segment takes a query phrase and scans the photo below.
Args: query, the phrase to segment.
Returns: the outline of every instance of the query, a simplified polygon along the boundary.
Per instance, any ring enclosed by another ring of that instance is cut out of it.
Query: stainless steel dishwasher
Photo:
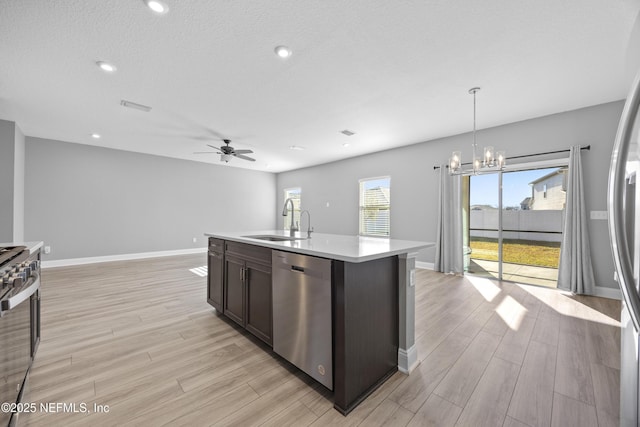
[[[273,350],[329,389],[333,390],[332,339],[331,276],[331,260],[273,250],[272,255],[273,306]]]

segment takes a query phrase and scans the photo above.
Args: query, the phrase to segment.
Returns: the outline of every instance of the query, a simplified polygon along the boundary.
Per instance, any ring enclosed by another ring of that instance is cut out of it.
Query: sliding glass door
[[[464,250],[466,271],[472,274],[487,277],[499,278],[499,210],[500,206],[499,195],[499,173],[465,177],[468,179],[467,218],[468,230],[463,234],[465,243]]]
[[[464,236],[468,242],[465,259],[468,263],[467,272],[471,274],[524,283],[556,287],[562,230],[563,213],[566,202],[566,166],[507,171],[468,177],[468,194],[464,203],[467,213]]]

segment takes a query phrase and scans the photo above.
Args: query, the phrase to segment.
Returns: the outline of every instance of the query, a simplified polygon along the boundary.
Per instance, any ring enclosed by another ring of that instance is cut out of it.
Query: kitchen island
[[[209,237],[208,288],[208,302],[222,313],[273,348],[273,320],[282,306],[272,305],[272,255],[290,253],[328,260],[329,266],[327,291],[330,296],[330,315],[329,336],[332,353],[326,375],[333,376],[332,386],[324,384],[334,392],[334,407],[346,415],[397,370],[410,373],[417,364],[417,352],[414,344],[415,298],[414,279],[416,251],[435,245],[431,243],[381,238],[314,233],[310,239],[303,233],[291,234],[282,230],[204,233]],[[325,376],[325,365],[317,365],[318,371]],[[317,347],[312,350],[304,348],[300,352],[316,352]]]

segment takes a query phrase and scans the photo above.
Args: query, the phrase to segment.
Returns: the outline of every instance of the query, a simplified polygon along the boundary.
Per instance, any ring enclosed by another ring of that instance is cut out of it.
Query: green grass
[[[560,251],[560,243],[522,240],[509,240],[505,239],[503,242],[503,262],[510,263],[554,268],[558,267]],[[472,250],[471,258],[476,259],[494,261],[498,261],[498,244],[497,239],[471,237],[470,246]]]

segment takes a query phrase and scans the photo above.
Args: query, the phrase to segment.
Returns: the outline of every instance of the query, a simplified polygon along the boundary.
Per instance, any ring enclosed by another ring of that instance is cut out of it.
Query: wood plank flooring
[[[23,414],[20,425],[32,426],[253,426],[339,426],[598,426],[618,425],[620,369],[619,301],[571,296],[555,290],[477,278],[448,276],[426,270],[418,270],[416,288],[416,342],[421,363],[409,377],[398,372],[345,418],[332,408],[331,394],[246,333],[221,317],[206,303],[206,278],[200,275],[207,261],[204,254],[47,269],[42,273],[42,341],[31,373],[29,402],[76,404],[76,413],[63,410]],[[94,412],[94,404],[110,409],[108,413]],[[91,413],[81,413],[83,403]]]

